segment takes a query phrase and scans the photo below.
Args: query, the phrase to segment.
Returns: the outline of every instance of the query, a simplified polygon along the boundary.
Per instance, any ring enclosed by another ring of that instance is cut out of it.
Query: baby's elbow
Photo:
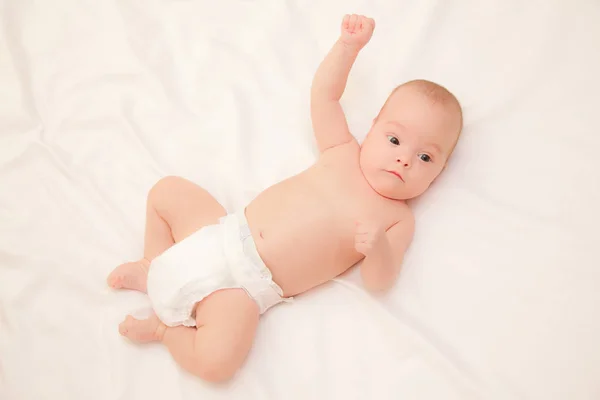
[[[365,288],[371,293],[376,294],[383,294],[387,292],[394,286],[394,282],[392,281],[379,281],[373,282],[365,281],[364,284]]]
[[[362,278],[363,284],[367,291],[374,294],[382,294],[390,290],[395,284],[395,277],[391,276],[375,276],[362,272]]]

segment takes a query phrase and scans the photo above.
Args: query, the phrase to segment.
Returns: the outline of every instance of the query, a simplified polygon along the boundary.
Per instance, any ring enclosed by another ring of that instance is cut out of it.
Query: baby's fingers
[[[346,30],[350,29],[349,28],[350,15],[346,14],[343,19],[342,24],[342,29]]]
[[[366,243],[371,242],[373,239],[371,234],[366,232],[367,233],[357,233],[355,236],[355,242],[359,242]]]
[[[357,26],[358,16],[355,14],[350,15],[349,26],[351,32],[355,32]]]
[[[356,233],[355,237],[355,241],[363,241],[367,239],[367,233]]]
[[[356,234],[359,235],[364,235],[368,233],[369,231],[368,227],[364,225],[357,225],[356,228]]]

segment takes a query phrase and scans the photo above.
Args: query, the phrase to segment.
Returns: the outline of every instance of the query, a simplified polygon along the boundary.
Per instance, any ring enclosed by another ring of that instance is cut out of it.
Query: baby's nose
[[[408,162],[404,161],[403,162],[401,158],[397,158],[396,161],[396,162],[401,164],[406,167],[410,166],[409,165]]]

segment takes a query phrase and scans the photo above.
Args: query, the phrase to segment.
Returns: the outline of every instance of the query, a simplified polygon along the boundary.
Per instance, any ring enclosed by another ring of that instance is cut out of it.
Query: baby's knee
[[[241,366],[245,358],[243,353],[241,353],[233,343],[227,343],[217,340],[212,340],[207,336],[202,335],[202,337],[197,338],[194,354],[193,373],[202,379],[209,382],[218,383],[227,381],[233,377]]]
[[[233,378],[240,366],[231,358],[221,356],[205,357],[198,355],[194,363],[195,367],[192,373],[205,381],[213,383],[223,383]]]
[[[154,204],[160,201],[168,194],[174,191],[174,188],[181,184],[184,179],[180,177],[174,176],[167,176],[162,178],[154,184],[154,186],[149,190],[147,198],[148,203]]]

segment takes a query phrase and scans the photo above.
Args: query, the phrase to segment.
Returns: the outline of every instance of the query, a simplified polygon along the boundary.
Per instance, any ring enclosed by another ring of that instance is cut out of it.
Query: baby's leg
[[[180,326],[176,327],[167,327],[154,316],[146,320],[136,320],[130,317],[120,325],[120,332],[131,339],[138,342],[161,341],[165,344],[176,362],[187,371],[207,381],[220,382],[230,379],[242,365],[252,346],[259,318],[259,310],[257,305],[246,293],[243,289],[225,289],[213,293],[197,305],[196,312],[197,329]]]
[[[123,264],[114,269],[107,279],[108,285],[116,289],[120,288],[138,290],[146,293],[146,279],[149,266],[151,261],[175,243],[182,240],[204,226],[216,223],[220,217],[226,215],[226,211],[208,192],[192,182],[179,177],[166,177],[157,182],[149,192],[147,200],[146,223],[144,245],[144,258],[138,261]]]

